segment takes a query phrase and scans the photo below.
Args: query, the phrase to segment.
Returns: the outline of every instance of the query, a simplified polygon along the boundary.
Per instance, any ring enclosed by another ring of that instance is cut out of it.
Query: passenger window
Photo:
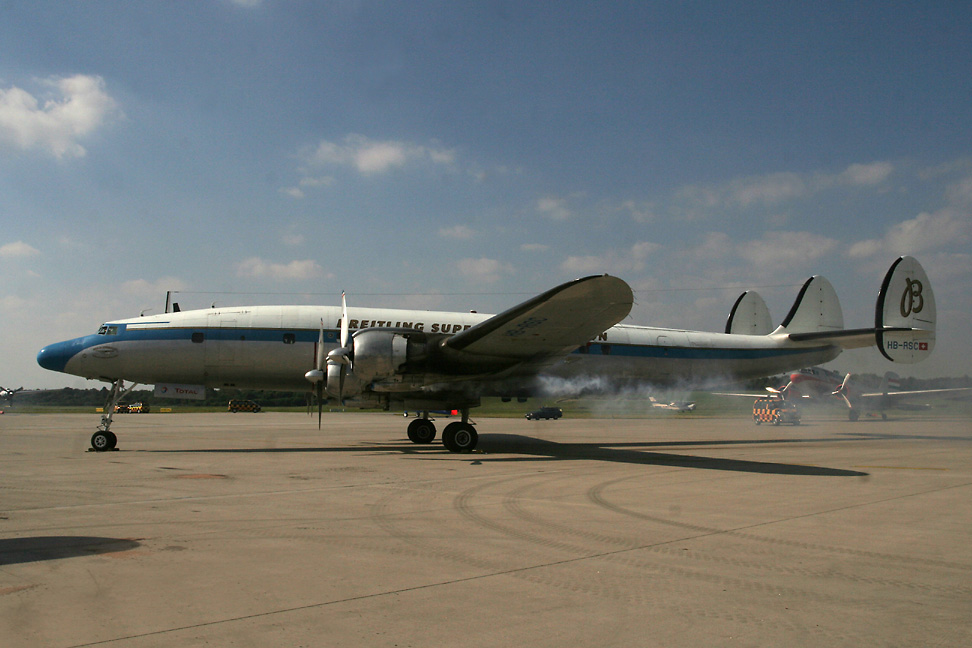
[[[194,343],[202,343],[204,340],[204,332],[193,332],[190,340]]]
[[[296,337],[294,333],[284,333],[283,336],[283,344],[295,344],[296,340]]]

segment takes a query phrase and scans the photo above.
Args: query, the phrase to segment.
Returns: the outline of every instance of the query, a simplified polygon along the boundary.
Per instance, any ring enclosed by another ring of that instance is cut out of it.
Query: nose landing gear
[[[91,437],[91,451],[100,452],[116,450],[117,442],[117,436],[109,430],[116,407],[120,400],[137,386],[137,382],[126,388],[124,388],[124,380],[118,379],[113,384],[103,411],[101,421],[97,431]]]

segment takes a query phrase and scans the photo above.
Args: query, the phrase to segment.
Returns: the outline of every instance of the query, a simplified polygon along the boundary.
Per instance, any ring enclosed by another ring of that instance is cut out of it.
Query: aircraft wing
[[[920,395],[939,394],[965,392],[972,391],[972,388],[943,388],[939,389],[916,390],[906,391],[893,391],[858,394],[858,398],[890,398],[911,396]]]
[[[628,315],[633,303],[633,293],[627,282],[605,274],[581,278],[558,286],[449,338],[444,344],[451,350],[468,354],[522,361],[554,356],[572,351],[618,323]]]

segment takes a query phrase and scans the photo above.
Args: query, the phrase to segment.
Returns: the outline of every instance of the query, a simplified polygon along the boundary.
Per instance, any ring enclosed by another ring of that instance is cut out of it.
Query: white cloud
[[[680,217],[691,219],[715,216],[723,217],[726,210],[749,210],[760,207],[771,208],[790,204],[827,190],[837,185],[848,185],[860,188],[875,187],[885,182],[895,170],[894,164],[887,162],[875,162],[867,164],[852,164],[840,173],[807,173],[779,172],[762,175],[737,178],[715,185],[687,185],[678,189],[673,196],[673,208]],[[650,220],[655,206],[649,205],[640,209],[636,204],[624,203],[623,207],[630,210],[635,220],[644,221]]]
[[[477,231],[464,225],[454,225],[456,226],[445,228],[440,228],[438,231],[438,236],[445,238],[449,238],[459,240],[468,240],[473,238],[477,235]]]
[[[951,209],[944,209],[932,214],[923,213],[912,219],[896,224],[888,230],[883,238],[861,241],[850,247],[848,254],[853,258],[865,258],[880,254],[894,255],[905,254],[916,254],[931,250],[937,250],[946,246],[969,241],[972,222],[968,213],[960,214]]]
[[[17,241],[0,247],[0,258],[24,258],[41,254],[37,249],[22,241]]]
[[[728,191],[728,198],[733,202],[744,207],[754,204],[775,204],[804,195],[807,191],[807,183],[796,173],[775,173],[758,177],[738,179],[729,184]]]
[[[86,150],[78,141],[95,130],[117,111],[117,104],[104,90],[104,81],[98,76],[76,75],[71,77],[49,79],[42,84],[56,91],[57,96],[41,102],[38,98],[24,90],[15,86],[8,89],[0,89],[0,147],[11,146],[24,150],[43,149],[60,158],[86,156]]]
[[[556,221],[563,221],[570,218],[571,213],[567,207],[566,200],[562,198],[548,197],[538,199],[536,209],[544,216]]]
[[[801,266],[806,262],[820,258],[832,252],[839,245],[836,240],[808,232],[769,232],[760,240],[740,244],[737,250],[739,255],[754,265],[762,267],[780,267],[790,265]]]
[[[656,212],[656,208],[654,204],[650,202],[639,203],[629,200],[622,203],[621,209],[628,212],[634,222],[646,223],[658,220]]]
[[[614,250],[599,256],[569,256],[561,265],[561,269],[565,272],[580,275],[598,274],[605,273],[620,276],[631,273],[643,271],[646,266],[646,261],[656,252],[662,248],[659,244],[648,242],[637,242],[629,249],[618,252]]]
[[[468,279],[486,283],[494,283],[499,280],[501,275],[510,275],[514,274],[514,269],[511,264],[488,258],[484,258],[474,259],[469,258],[458,261],[458,268],[461,274]]]
[[[239,263],[236,267],[238,276],[254,278],[268,278],[278,280],[300,280],[313,278],[322,275],[323,269],[315,260],[294,260],[287,264],[272,263],[257,257],[251,257]]]
[[[282,193],[291,197],[295,199],[303,199],[305,196],[303,190],[298,187],[285,187],[278,190]]]
[[[915,254],[931,251],[940,251],[950,246],[966,245],[972,237],[972,174],[947,187],[945,191],[946,205],[935,212],[924,212],[914,218],[892,225],[881,238],[861,241],[851,246],[848,253],[851,258],[866,258],[881,254],[886,255]]]
[[[143,279],[130,280],[122,283],[121,288],[122,293],[138,296],[153,297],[164,296],[167,291],[178,291],[183,290],[187,287],[182,280],[174,277],[163,277],[153,282]]]
[[[302,177],[299,183],[301,187],[311,187],[328,186],[333,184],[336,180],[331,176],[322,176],[318,177]]]
[[[869,164],[852,164],[840,175],[840,179],[846,183],[854,185],[865,186],[870,186],[879,184],[885,181],[891,174],[894,170],[894,166],[890,163],[886,162],[876,162]]]
[[[372,140],[359,134],[349,134],[339,143],[322,140],[314,150],[304,155],[307,163],[318,166],[343,166],[356,169],[360,174],[369,175],[384,173],[396,168],[400,168],[411,162],[426,161],[439,165],[452,165],[455,159],[455,152],[435,145],[425,146],[389,140],[385,141]]]

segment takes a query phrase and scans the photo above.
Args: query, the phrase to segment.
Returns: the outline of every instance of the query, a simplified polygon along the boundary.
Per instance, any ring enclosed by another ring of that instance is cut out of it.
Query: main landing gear
[[[114,381],[102,414],[101,423],[91,438],[91,450],[97,452],[116,450],[117,436],[110,431],[111,422],[118,402],[133,389],[137,386],[137,382],[125,389],[123,379]]]
[[[472,424],[468,422],[469,414],[469,409],[465,408],[461,410],[462,420],[449,423],[444,429],[442,435],[443,445],[450,451],[456,453],[467,453],[472,451],[478,443],[478,434]],[[417,444],[431,444],[436,436],[436,428],[434,424],[428,417],[428,411],[423,411],[421,418],[414,419],[408,426],[407,433],[410,440]]]

